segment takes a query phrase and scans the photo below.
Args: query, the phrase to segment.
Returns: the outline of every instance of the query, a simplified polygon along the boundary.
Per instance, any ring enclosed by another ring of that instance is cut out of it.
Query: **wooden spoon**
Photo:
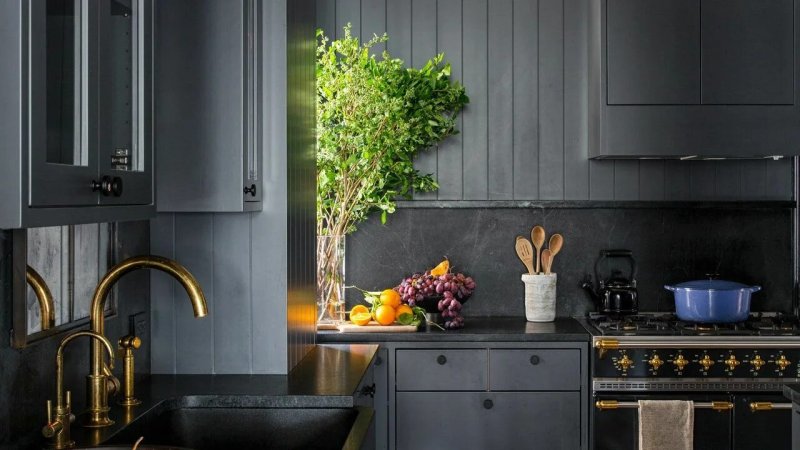
[[[541,249],[544,244],[546,235],[544,228],[538,225],[534,226],[531,232],[531,237],[533,245],[536,249],[536,263],[535,272],[537,275],[540,271],[540,259]]]
[[[521,236],[517,236],[516,240],[515,245],[516,252],[519,258],[527,269],[529,274],[533,274],[533,249],[530,241],[525,238]]]
[[[552,259],[552,255],[550,249],[544,249],[541,254],[542,265],[544,270],[544,274],[549,275],[551,272]]]
[[[553,234],[549,240],[548,248],[551,254],[551,267],[555,257],[560,251],[563,245],[564,240],[562,235],[557,233]]]

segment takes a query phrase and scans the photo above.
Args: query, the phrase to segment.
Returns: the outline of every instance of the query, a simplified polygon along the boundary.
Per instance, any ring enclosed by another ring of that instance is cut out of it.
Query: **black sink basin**
[[[370,408],[269,408],[191,407],[176,407],[151,412],[133,422],[110,439],[105,445],[131,444],[143,435],[145,444],[180,447],[197,450],[238,449],[242,450],[251,449],[360,449],[368,433],[373,413]]]

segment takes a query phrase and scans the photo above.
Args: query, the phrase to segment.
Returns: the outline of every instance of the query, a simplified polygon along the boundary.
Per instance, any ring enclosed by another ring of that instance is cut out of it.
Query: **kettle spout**
[[[600,300],[600,296],[596,289],[591,276],[587,274],[582,282],[581,287],[589,293],[593,300],[598,301]]]

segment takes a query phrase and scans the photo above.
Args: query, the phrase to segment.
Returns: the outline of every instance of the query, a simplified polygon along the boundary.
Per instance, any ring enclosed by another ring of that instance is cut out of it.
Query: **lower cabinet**
[[[580,448],[581,402],[580,392],[398,392],[396,398],[397,449],[501,449],[530,448],[575,450]]]
[[[792,431],[792,449],[800,449],[800,404],[794,402],[792,410],[792,423],[791,427]]]

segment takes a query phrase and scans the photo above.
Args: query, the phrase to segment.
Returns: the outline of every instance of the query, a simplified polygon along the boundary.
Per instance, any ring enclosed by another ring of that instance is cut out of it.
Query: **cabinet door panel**
[[[569,350],[555,349],[491,349],[489,366],[490,378],[490,389],[502,391],[546,390],[580,390],[581,381],[580,364],[580,351],[576,349]]]
[[[397,394],[397,450],[413,449],[417,450],[450,448],[465,449],[515,449],[532,448],[574,450],[580,448],[580,393],[502,393],[406,392]]]
[[[607,73],[608,81],[607,92],[608,104],[699,104],[700,97],[700,0],[607,0]]]
[[[396,386],[398,390],[433,391],[443,390],[456,391],[483,390],[487,389],[487,349],[438,349],[436,350],[397,350],[396,357],[397,364],[396,368],[397,380]]]
[[[31,206],[84,206],[97,204],[97,194],[91,191],[91,181],[97,177],[96,143],[92,137],[97,128],[89,119],[93,114],[96,94],[92,87],[95,76],[92,54],[86,48],[95,28],[95,12],[90,3],[78,1],[33,0],[29,4],[30,23],[29,120],[29,162],[30,168],[29,189]]]
[[[794,17],[793,0],[754,1],[750,0],[702,0],[702,103],[707,104],[794,104]]]

